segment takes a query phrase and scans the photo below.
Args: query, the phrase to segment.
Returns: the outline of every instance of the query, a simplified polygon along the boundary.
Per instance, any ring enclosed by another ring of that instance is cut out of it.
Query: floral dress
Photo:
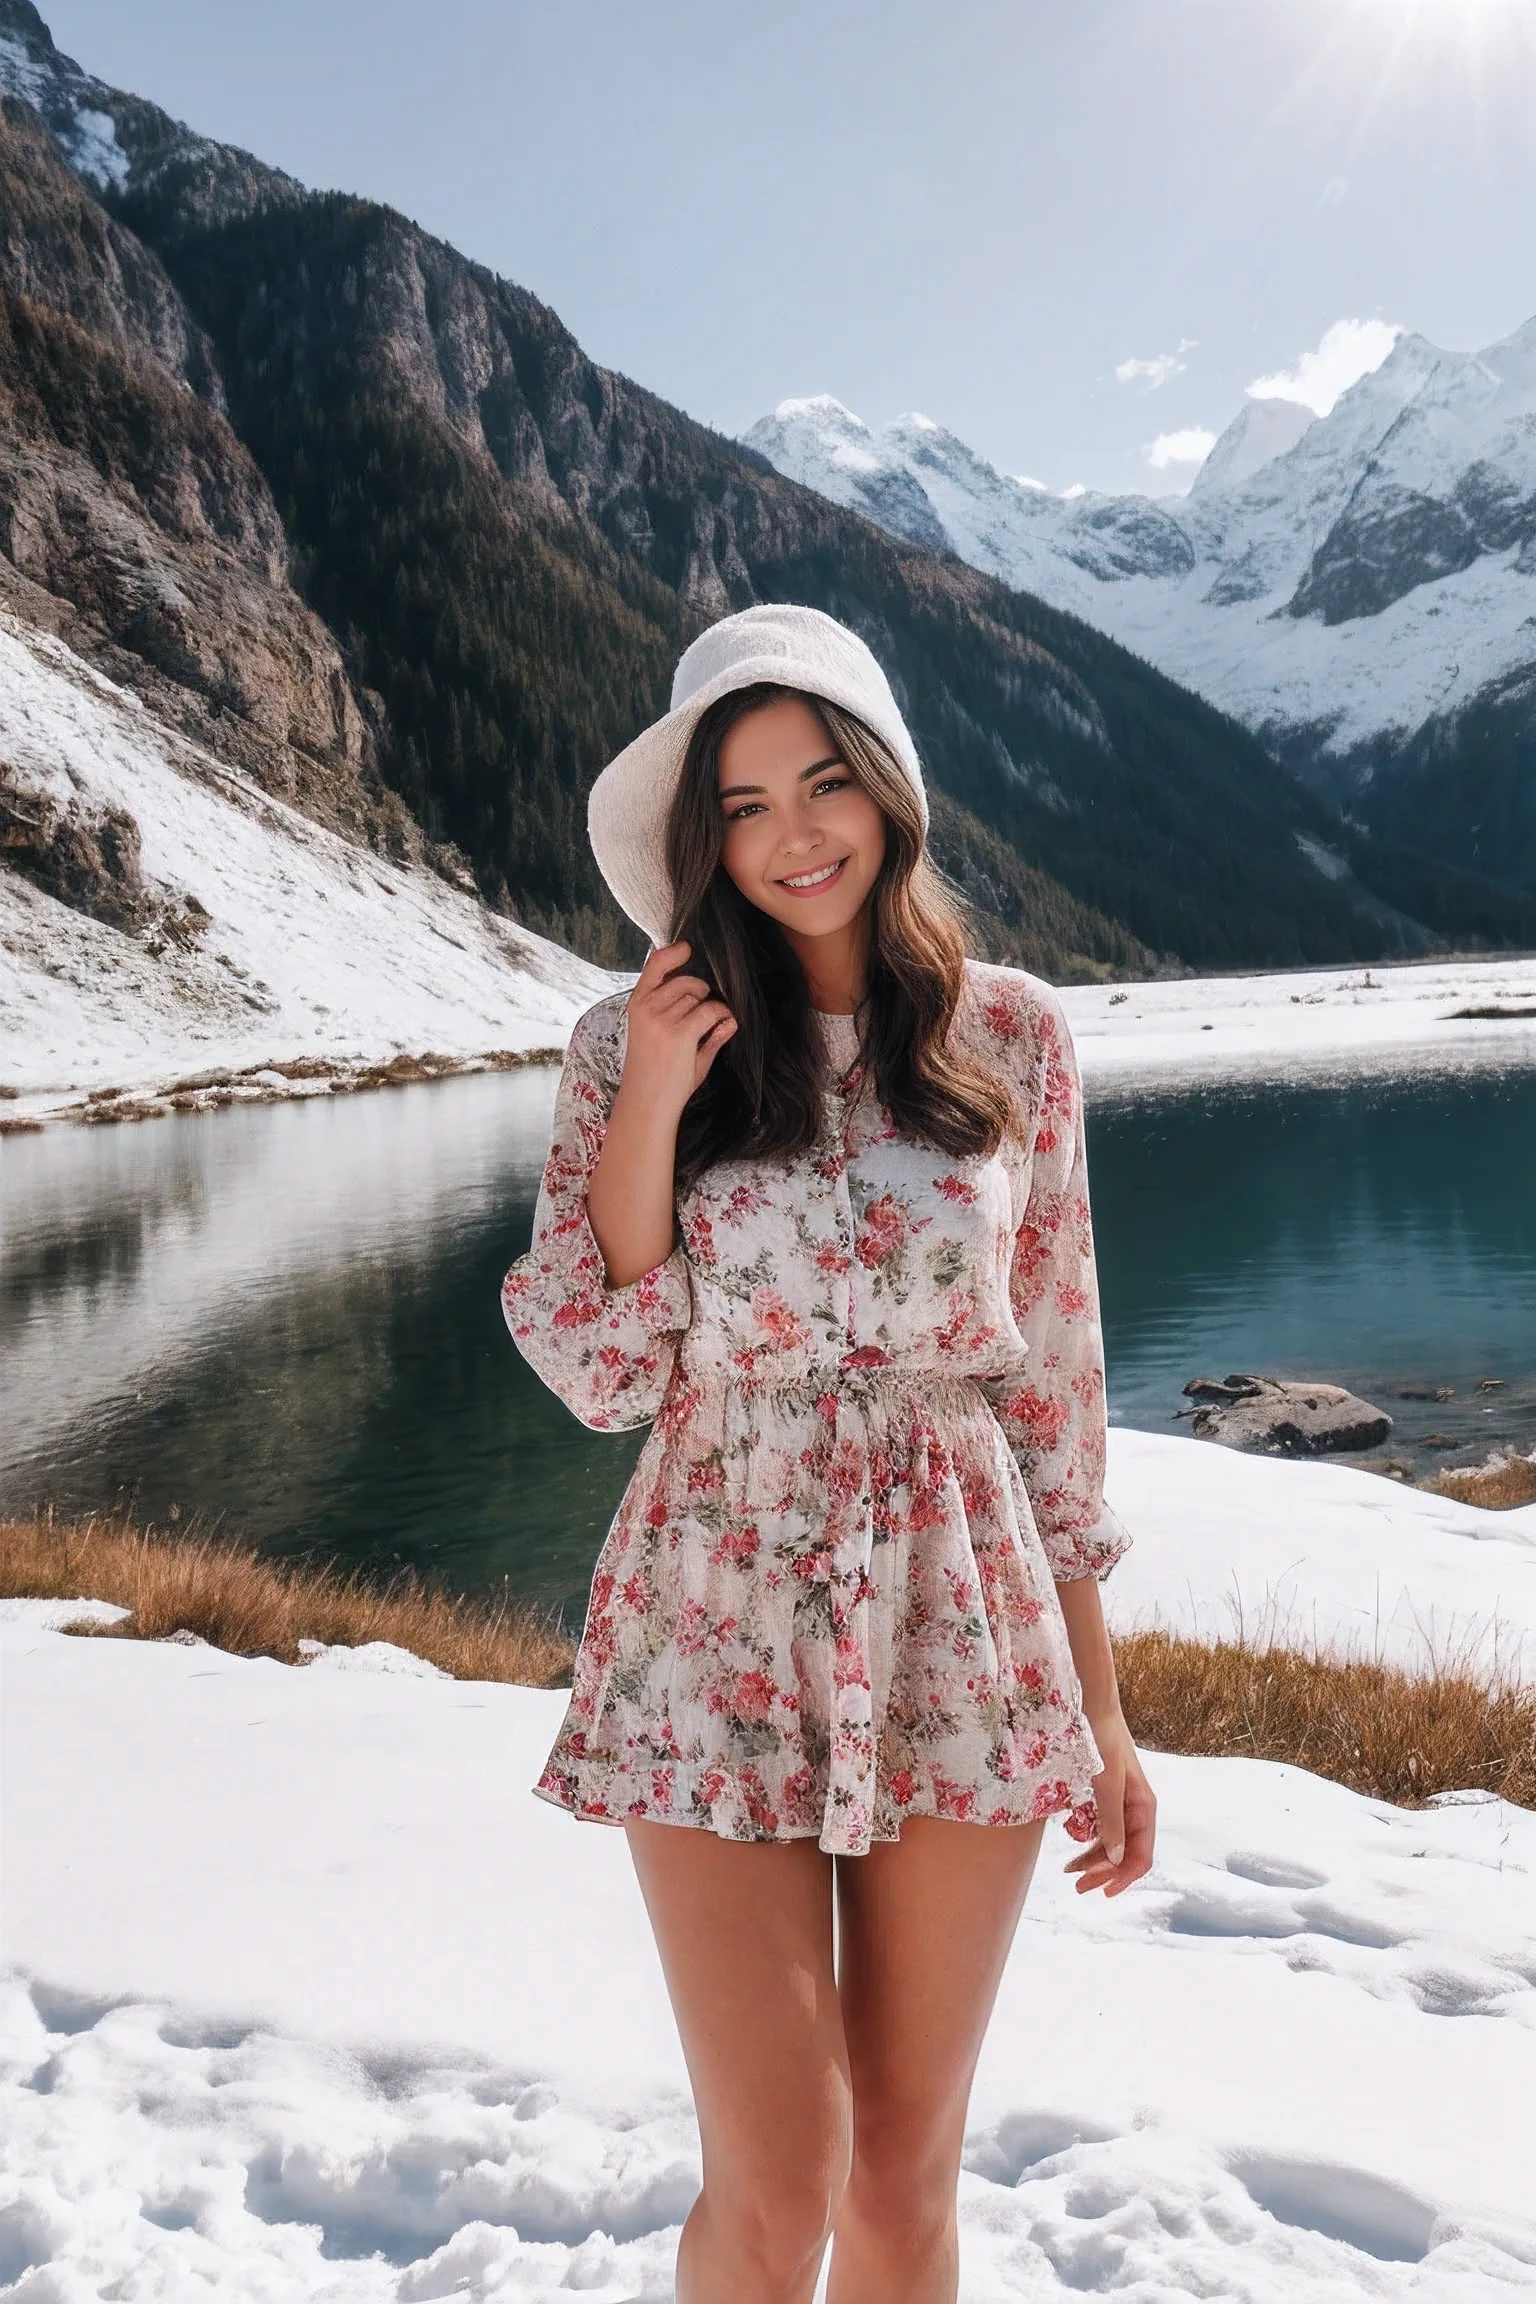
[[[506,1274],[501,1299],[512,1337],[541,1378],[595,1431],[653,1425],[597,1560],[568,1712],[536,1790],[582,1819],[672,1821],[745,1842],[810,1837],[840,1856],[897,1838],[908,1815],[1014,1825],[1066,1809],[1069,1833],[1092,1836],[1092,1779],[1100,1767],[1054,1583],[1107,1572],[1131,1539],[1104,1502],[1105,1392],[1078,1069],[1058,995],[1026,972],[970,960],[950,1034],[1010,1085],[1024,1126],[991,1157],[955,1159],[899,1132],[860,1063],[853,1018],[822,1016],[830,1068],[820,1140],[801,1157],[716,1164],[678,1197],[679,1238],[668,1258],[629,1284],[610,1288],[584,1198],[624,1060],[627,994],[605,997],[576,1022],[561,1077],[530,1249]]]

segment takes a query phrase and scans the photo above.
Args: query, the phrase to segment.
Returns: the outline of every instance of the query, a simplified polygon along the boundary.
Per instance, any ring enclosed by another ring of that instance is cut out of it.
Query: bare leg
[[[737,1845],[702,1829],[644,1822],[626,1827],[687,2061],[701,2132],[704,2187],[685,2224],[677,2261],[676,2304],[808,2304],[847,2177],[851,2144],[851,2092],[832,1954],[832,1861],[810,1841]]]
[[[837,1863],[841,1997],[854,2100],[854,2151],[851,2178],[837,2220],[827,2304],[953,2304],[958,2280],[956,2194],[967,2107],[976,2062],[1043,1837],[1043,1824],[988,1827],[922,1817],[905,1822],[900,1842],[878,1844],[865,1856]]]

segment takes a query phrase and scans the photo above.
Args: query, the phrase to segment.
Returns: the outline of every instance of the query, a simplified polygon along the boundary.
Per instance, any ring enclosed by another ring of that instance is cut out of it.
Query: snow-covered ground
[[[1109,1435],[1108,1495],[1137,1538],[1104,1587],[1107,1617],[1116,1632],[1156,1623],[1205,1641],[1245,1631],[1311,1652],[1373,1657],[1410,1670],[1454,1660],[1536,1682],[1536,1506],[1494,1512],[1407,1487],[1379,1474],[1324,1462],[1287,1462],[1245,1454],[1215,1443],[1115,1427]]]
[[[696,2138],[660,1976],[620,1835],[574,1824],[528,1794],[564,1699],[424,1675],[245,1662],[206,1648],[70,1639],[31,1606],[0,1622],[7,1770],[6,2004],[0,2060],[0,2280],[19,2303],[416,2304],[417,2299],[666,2298],[676,2229],[697,2181]],[[965,2297],[975,2304],[1097,2293],[1142,2304],[1197,2297],[1239,2304],[1483,2304],[1536,2289],[1536,1817],[1482,1796],[1400,1811],[1282,1765],[1151,1756],[1162,1825],[1157,1870],[1121,1900],[1078,1899],[1061,1869],[1072,1848],[1054,1828],[1007,1973],[973,2101],[962,2193]],[[1111,1491],[1140,1540],[1104,1588],[1119,1621],[1159,1613],[1219,1630],[1234,1585],[1250,1618],[1288,1570],[1308,1603],[1298,1636],[1358,1645],[1378,1580],[1388,1617],[1398,1583],[1535,1628],[1536,1514],[1476,1514],[1344,1471],[1246,1460],[1189,1440],[1114,1434]]]
[[[23,788],[97,815],[124,808],[139,824],[144,881],[174,908],[193,896],[211,917],[189,946],[125,934],[42,894],[14,872],[0,872],[0,1087],[9,1091],[0,1120],[75,1109],[97,1089],[161,1090],[188,1076],[223,1070],[249,1074],[239,1092],[252,1096],[312,1092],[401,1054],[466,1060],[562,1046],[574,1018],[615,981],[555,944],[502,920],[428,870],[402,868],[333,834],[160,725],[137,698],[104,678],[59,643],[0,615],[0,753]],[[320,1057],[329,1069],[319,1080],[287,1079],[269,1067]]]
[[[1536,1064],[1536,955],[1313,970],[1067,988],[1063,995],[1086,1082],[1101,1089],[1232,1078],[1275,1079],[1415,1070],[1443,1072],[1488,1066]],[[1457,1017],[1467,1007],[1513,1011],[1490,1019]]]

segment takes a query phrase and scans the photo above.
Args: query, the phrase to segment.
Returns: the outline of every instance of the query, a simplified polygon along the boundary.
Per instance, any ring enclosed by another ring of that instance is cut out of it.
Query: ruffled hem
[[[890,1784],[880,1784],[872,1813],[863,1803],[837,1804],[810,1784],[793,1785],[788,1794],[772,1794],[758,1770],[709,1763],[561,1760],[558,1746],[532,1789],[536,1796],[581,1821],[620,1827],[635,1820],[709,1830],[731,1842],[772,1844],[812,1838],[830,1855],[864,1855],[872,1845],[897,1842],[907,1817],[930,1817],[985,1826],[1019,1826],[1065,1812],[1065,1828],[1071,1838],[1089,1843],[1098,1829],[1092,1781],[1102,1762],[1085,1723],[1075,1734],[1082,1764],[1056,1776],[1044,1770],[1008,1783],[958,1784],[938,1766],[902,1770],[904,1796],[898,1800]]]

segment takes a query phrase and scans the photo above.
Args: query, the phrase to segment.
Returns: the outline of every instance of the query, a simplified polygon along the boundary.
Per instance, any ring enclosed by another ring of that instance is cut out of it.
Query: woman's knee
[[[904,2235],[914,2247],[946,2230],[954,2216],[964,2122],[923,2107],[860,2107],[847,2190],[848,2204],[862,2221],[889,2233]]]
[[[811,2152],[791,2170],[762,2169],[726,2180],[707,2176],[700,2206],[712,2236],[742,2267],[751,2267],[766,2285],[790,2285],[818,2261],[832,2231],[847,2188],[851,2159],[846,2137],[831,2138],[821,2155]]]

